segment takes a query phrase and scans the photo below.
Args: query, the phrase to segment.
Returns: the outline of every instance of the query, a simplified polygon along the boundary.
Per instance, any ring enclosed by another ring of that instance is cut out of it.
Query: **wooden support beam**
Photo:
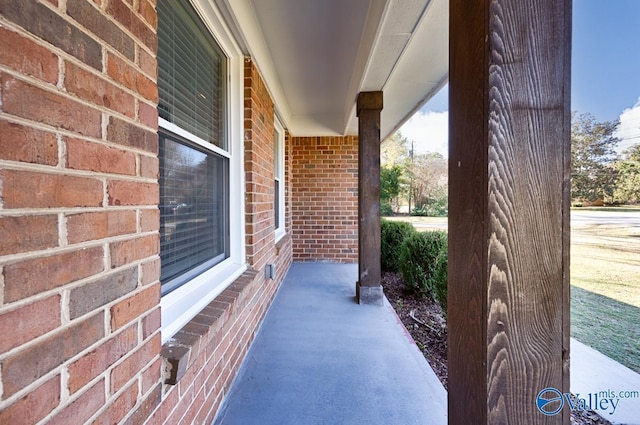
[[[569,424],[569,409],[566,405],[557,415],[545,416],[535,404],[540,390],[551,387],[563,393],[569,391],[569,208],[571,0],[450,0],[449,142],[449,195],[448,384],[449,424]]]
[[[357,108],[359,139],[358,167],[359,175],[358,189],[359,239],[358,247],[359,263],[359,280],[356,285],[356,296],[358,303],[383,305],[383,292],[381,286],[380,204],[380,117],[383,106],[383,94],[380,90],[376,92],[360,92],[357,99]]]

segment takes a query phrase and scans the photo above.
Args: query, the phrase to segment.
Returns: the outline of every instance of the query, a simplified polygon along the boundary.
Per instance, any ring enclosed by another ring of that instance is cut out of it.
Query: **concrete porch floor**
[[[357,279],[357,264],[302,263],[292,265],[213,424],[220,425],[261,424],[447,424],[447,394],[436,376],[397,318],[388,302],[382,307],[355,304],[355,283]]]

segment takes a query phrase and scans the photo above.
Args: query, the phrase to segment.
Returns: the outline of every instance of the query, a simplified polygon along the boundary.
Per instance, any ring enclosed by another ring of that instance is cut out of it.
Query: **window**
[[[224,38],[229,49],[223,49],[209,29],[219,27],[216,14],[209,2],[163,0],[158,3],[158,54],[160,197],[160,240],[163,342],[182,327],[245,269],[244,258],[242,159],[241,130],[242,115],[240,94],[242,89],[241,53],[233,45],[228,36]]]
[[[284,199],[285,195],[284,174],[284,128],[276,118],[275,124],[274,137],[274,211],[275,221],[276,241],[283,237],[285,233],[284,211],[285,209],[285,203]]]

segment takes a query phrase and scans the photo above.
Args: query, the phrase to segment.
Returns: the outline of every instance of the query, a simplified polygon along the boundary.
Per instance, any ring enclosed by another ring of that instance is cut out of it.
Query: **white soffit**
[[[214,0],[224,6],[226,19],[232,21],[246,54],[252,57],[266,82],[280,116],[291,133],[297,136],[357,134],[357,120],[354,115],[357,92],[384,90],[384,104],[381,132],[385,136],[394,129],[435,92],[447,75],[448,61],[448,0],[329,0]]]
[[[367,71],[361,91],[382,90],[384,107],[381,115],[381,138],[386,138],[444,86],[448,78],[448,67],[449,61],[448,50],[449,6],[448,0],[432,0],[426,2],[426,7],[413,31],[393,65],[393,69],[386,73],[387,81],[381,81],[385,74],[379,75],[377,71],[392,62],[392,57],[381,57],[382,48],[374,48],[372,64]],[[401,33],[385,35],[384,30],[381,43],[398,43]],[[357,119],[353,113],[346,133],[357,134]],[[406,10],[405,0],[395,0],[396,7]]]

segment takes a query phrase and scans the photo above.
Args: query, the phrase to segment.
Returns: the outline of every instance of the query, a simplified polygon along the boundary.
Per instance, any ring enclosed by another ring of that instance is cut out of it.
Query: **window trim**
[[[166,342],[247,269],[246,258],[244,217],[245,213],[244,200],[245,192],[243,132],[244,113],[243,108],[243,69],[244,55],[234,39],[221,14],[212,3],[205,0],[191,0],[190,2],[220,48],[227,57],[227,130],[228,150],[222,149],[159,117],[159,127],[200,145],[213,152],[229,158],[229,257],[209,269],[173,291],[161,297],[161,335],[162,344]]]
[[[275,232],[275,241],[277,242],[286,234],[285,211],[286,184],[285,175],[285,129],[276,116],[274,120],[274,132],[276,136],[274,142],[276,149],[274,149],[274,182],[277,178],[279,182],[280,194],[278,201],[278,217],[273,219],[276,224],[279,220],[280,226],[277,228],[274,223]],[[275,158],[275,153],[278,153],[280,158]],[[274,197],[275,195],[275,186],[274,188]]]

